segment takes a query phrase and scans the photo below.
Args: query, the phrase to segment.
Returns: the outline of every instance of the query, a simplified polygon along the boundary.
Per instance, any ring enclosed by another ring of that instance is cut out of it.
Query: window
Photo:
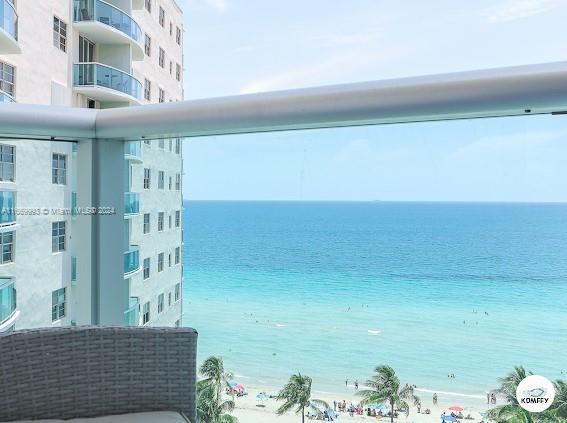
[[[144,84],[144,96],[145,100],[150,101],[151,101],[151,81],[147,79],[145,79]]]
[[[143,320],[142,320],[144,325],[148,323],[150,320],[150,302],[146,302],[143,307]]]
[[[172,227],[172,216],[170,215],[168,215],[168,226],[170,230]]]
[[[158,144],[159,149],[164,150],[165,148],[165,146],[164,139],[159,139]]]
[[[14,182],[15,158],[15,147],[7,145],[0,144],[0,181],[8,182]]]
[[[150,258],[145,258],[143,262],[143,278],[144,280],[149,279],[150,275]]]
[[[169,292],[168,295],[168,306],[171,306],[172,302],[172,292]]]
[[[150,233],[150,215],[149,213],[145,213],[143,217],[143,233],[146,234]]]
[[[65,185],[66,183],[66,156],[62,154],[53,153],[52,158],[52,184]]]
[[[181,176],[180,174],[176,174],[175,189],[178,191],[180,191],[181,187]]]
[[[158,189],[164,189],[164,183],[165,175],[164,171],[158,171]]]
[[[170,252],[168,255],[168,266],[171,267],[172,265],[172,256]]]
[[[151,0],[145,0],[145,8],[150,14],[152,10],[152,4]]]
[[[177,81],[181,81],[181,65],[177,63],[176,66],[176,79]]]
[[[95,44],[83,37],[81,35],[79,38],[79,62],[85,62],[83,63],[91,62],[95,62],[94,58]]]
[[[150,189],[151,183],[151,173],[150,169],[146,168],[144,168],[144,174],[143,185],[144,189]]]
[[[169,25],[169,30],[170,36],[173,36],[173,24],[171,21]]]
[[[172,152],[172,140],[173,139],[169,138],[169,151]]]
[[[180,262],[180,247],[176,247],[175,250],[175,264],[179,264]]]
[[[179,45],[181,45],[181,29],[180,27],[176,27],[176,43]]]
[[[164,309],[164,293],[158,295],[158,314],[162,313]]]
[[[52,321],[56,321],[61,319],[61,318],[65,317],[66,313],[66,288],[62,288],[52,292]]]
[[[172,178],[173,177],[169,176],[169,186],[168,184],[169,190],[172,190]]]
[[[163,252],[158,254],[158,272],[162,272],[164,267],[164,254]]]
[[[1,90],[13,97],[15,89],[15,69],[14,67],[3,62],[0,62],[0,90]]]
[[[151,55],[151,37],[147,34],[145,34],[145,45],[144,43],[145,48],[145,52],[146,56],[150,57]]]
[[[66,52],[67,28],[67,24],[58,18],[59,17],[54,16],[53,25],[53,38],[54,46],[61,50],[61,51]]]
[[[159,212],[158,215],[158,232],[163,231],[164,227],[164,212]]]
[[[149,140],[144,140],[144,144],[148,146],[151,146],[151,141]]]
[[[159,58],[158,62],[160,67],[164,68],[165,66],[165,53],[164,49],[160,47],[159,50]]]
[[[175,286],[175,302],[179,301],[181,297],[181,284],[179,283],[178,282]]]
[[[55,253],[65,251],[66,247],[66,221],[59,221],[57,222],[52,222],[52,252]]]
[[[160,5],[159,12],[159,24],[163,27],[165,27],[165,11]]]
[[[176,154],[180,154],[181,152],[181,139],[177,138],[175,144],[175,152]]]
[[[179,210],[175,212],[175,226],[176,228],[180,227],[180,210]]]
[[[0,245],[1,251],[0,260],[0,264],[4,264],[13,262],[14,248],[14,232],[5,232],[0,234]]]
[[[165,91],[161,88],[159,88],[159,103],[164,103],[165,101]]]
[[[173,63],[171,60],[169,63],[169,72],[172,76],[173,72]]]

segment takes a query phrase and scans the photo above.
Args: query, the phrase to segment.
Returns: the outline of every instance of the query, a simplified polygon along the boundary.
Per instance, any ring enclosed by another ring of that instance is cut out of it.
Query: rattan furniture
[[[24,420],[57,419],[61,420],[124,414],[167,411],[181,413],[191,422],[196,423],[196,361],[197,331],[187,328],[106,327],[94,327],[90,326],[24,330],[0,335],[0,422]]]

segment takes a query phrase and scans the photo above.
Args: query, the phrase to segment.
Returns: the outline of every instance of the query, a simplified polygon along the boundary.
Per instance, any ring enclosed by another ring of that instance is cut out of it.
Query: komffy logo
[[[517,400],[521,407],[530,412],[541,412],[549,408],[553,402],[555,396],[555,392],[553,384],[549,380],[544,377],[536,375],[532,375],[527,377],[521,381],[517,388],[516,393]]]

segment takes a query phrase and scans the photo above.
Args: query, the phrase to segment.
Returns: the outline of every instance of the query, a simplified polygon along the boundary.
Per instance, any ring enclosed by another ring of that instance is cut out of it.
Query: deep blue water
[[[279,386],[293,371],[312,375],[317,390],[343,392],[346,379],[363,381],[378,363],[392,364],[403,380],[425,389],[480,395],[497,384],[496,379],[511,370],[516,364],[553,379],[567,375],[567,204],[405,203],[185,202],[185,306],[184,325],[195,327],[200,332],[199,357],[222,355],[227,365],[245,384]],[[447,373],[455,373],[456,379],[447,379]]]

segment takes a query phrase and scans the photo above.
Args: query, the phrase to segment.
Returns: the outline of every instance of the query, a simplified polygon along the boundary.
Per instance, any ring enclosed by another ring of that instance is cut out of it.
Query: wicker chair
[[[70,419],[158,411],[171,411],[181,413],[192,422],[196,422],[196,359],[197,331],[187,328],[79,327],[65,327],[11,332],[0,336],[0,422],[21,420],[56,419]]]

